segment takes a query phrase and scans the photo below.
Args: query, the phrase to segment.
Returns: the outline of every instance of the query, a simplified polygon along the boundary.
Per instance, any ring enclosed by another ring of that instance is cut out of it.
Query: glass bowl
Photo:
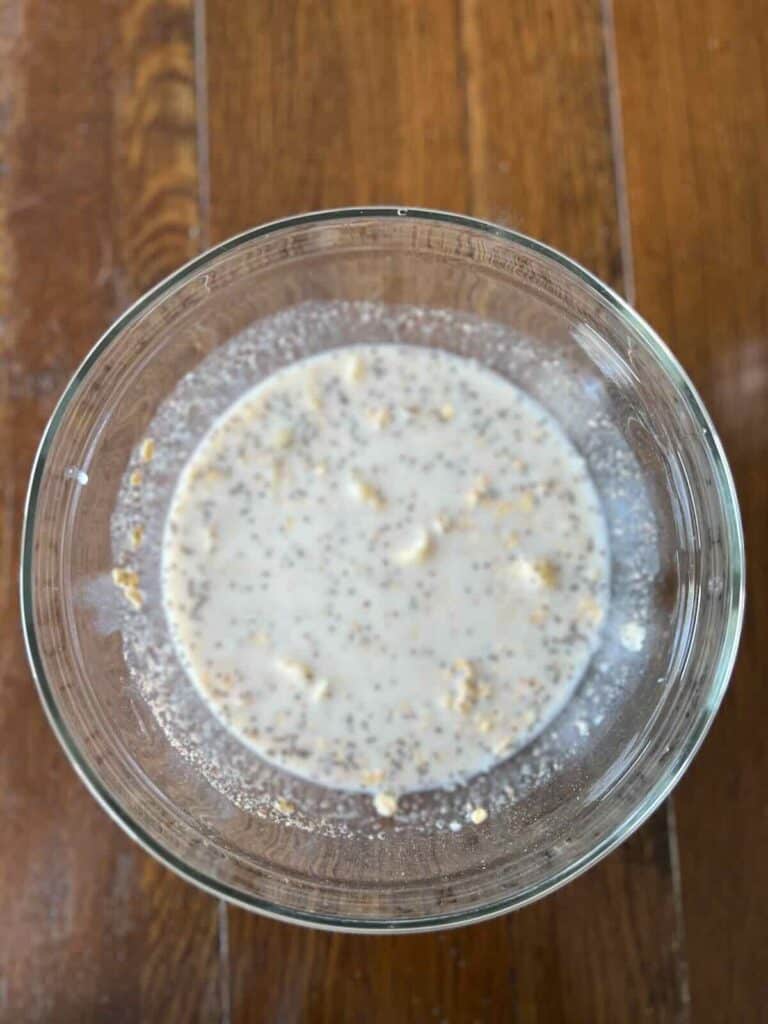
[[[648,325],[612,291],[567,257],[515,232],[465,217],[427,210],[376,208],[327,211],[283,220],[242,234],[195,259],[142,297],[100,339],[72,379],[48,424],[32,471],[23,540],[22,615],[29,658],[50,723],[82,779],[111,816],[148,851],[192,883],[246,908],[313,926],[364,931],[431,929],[484,919],[538,899],[578,875],[628,837],[669,793],[693,757],[722,699],[734,661],[742,618],[744,555],[737,501],[726,460],[707,413],[677,361]],[[170,651],[160,595],[158,541],[177,471],[215,414],[269,373],[312,351],[367,341],[436,345],[471,356],[517,383],[550,411],[588,462],[603,504],[611,541],[611,604],[600,646],[571,701],[539,737],[498,767],[450,791],[407,796],[394,820],[377,819],[366,796],[334,794],[268,766],[213,721]],[[147,596],[141,609],[130,609],[110,581],[131,517],[131,489],[138,490],[147,538],[139,550]],[[142,466],[143,486],[136,488],[141,441],[150,433],[163,455]],[[482,827],[466,826],[466,808],[482,803],[490,812]],[[294,814],[277,807],[287,791]],[[215,366],[217,389],[204,391]]]

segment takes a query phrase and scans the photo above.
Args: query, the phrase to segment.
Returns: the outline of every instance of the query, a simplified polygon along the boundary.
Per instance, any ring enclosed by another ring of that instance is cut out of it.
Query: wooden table
[[[768,622],[768,295],[765,252],[768,245],[768,10],[756,0],[238,0],[3,0],[0,9],[0,677],[0,1021],[5,1022],[451,1022],[750,1022],[768,1019],[766,726],[768,663],[759,632]],[[201,249],[253,224],[308,208],[398,202],[459,210],[511,225],[562,248],[626,294],[660,331],[692,374],[720,429],[741,491],[752,587],[740,660],[724,708],[695,764],[673,798],[638,834],[588,874],[539,904],[481,926],[432,936],[354,937],[316,933],[250,916],[199,893],[152,861],[110,822],[79,783],[47,726],[31,682],[18,626],[16,574],[23,493],[39,433],[71,371],[105,326],[140,292]]]

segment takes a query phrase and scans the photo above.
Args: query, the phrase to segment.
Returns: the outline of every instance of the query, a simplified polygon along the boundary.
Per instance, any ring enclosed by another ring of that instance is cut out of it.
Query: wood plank
[[[475,56],[469,75],[470,123],[477,126],[473,132],[475,214],[500,219],[567,252],[620,291],[632,290],[632,267],[624,265],[619,211],[622,203],[620,168],[615,167],[609,91],[614,85],[609,74],[611,55],[600,4],[514,4],[511,9],[470,0],[466,25],[467,51]],[[668,1022],[685,1019],[683,942],[675,889],[674,840],[669,833],[668,809],[664,808],[619,850],[588,873],[547,900],[517,913],[510,926],[520,930],[520,945],[526,947],[528,937],[550,951],[561,1003],[541,1015],[542,1020],[634,1021],[640,1019]],[[547,994],[550,982],[545,973],[539,987]]]
[[[230,913],[233,1021],[244,1022],[388,1024],[392,1021],[513,1021],[523,1023],[672,1021],[680,1019],[676,959],[669,954],[676,923],[668,898],[668,850],[663,826],[644,828],[624,849],[570,887],[518,913],[466,929],[428,935],[369,937],[312,932],[234,911]],[[272,967],[280,963],[279,977]]]
[[[768,820],[765,797],[768,749],[760,730],[768,715],[768,657],[763,635],[768,614],[768,547],[765,536],[768,508],[765,455],[768,450],[768,293],[765,273],[768,244],[768,142],[764,128],[768,115],[768,21],[764,5],[716,0],[622,0],[615,11],[638,306],[665,337],[693,377],[713,415],[731,462],[742,506],[749,565],[746,622],[738,665],[726,700],[711,733],[680,788],[677,802],[686,932],[689,953],[692,1019],[703,1022],[766,1021],[765,999],[768,962],[765,923],[768,912]]]
[[[572,256],[615,287],[623,284],[603,33],[599,2],[565,3],[519,0],[507,5],[465,0],[465,15],[462,20],[467,72],[468,112],[473,206],[471,212],[533,235]]]
[[[195,252],[198,223],[191,3],[186,0],[140,0],[52,4],[39,0],[9,0],[1,15],[4,153],[0,173],[4,194],[0,275],[4,305],[0,357],[0,465],[2,492],[0,555],[0,815],[5,825],[0,880],[3,927],[0,936],[0,1019],[18,1021],[219,1020],[217,906],[145,857],[100,810],[69,767],[46,722],[31,681],[18,629],[17,580],[20,521],[26,479],[41,429],[66,378],[107,324],[137,292]]]
[[[417,5],[389,0],[371,7],[341,2],[325,5],[302,2],[244,7],[231,0],[210,0],[208,42],[213,234],[216,239],[263,220],[313,207],[391,201],[453,208],[505,221],[566,249],[613,283],[621,284],[621,261],[602,26],[599,3],[461,3],[455,8],[438,0]],[[447,935],[371,938],[314,934],[232,910],[229,914],[233,1021],[329,1021],[516,1020],[523,1021],[675,1021],[683,1019],[678,930],[666,819],[663,811],[615,855],[560,893],[518,914]],[[280,962],[283,984],[269,965]]]
[[[368,203],[398,203],[467,209],[469,200],[465,124],[461,103],[456,102],[462,74],[458,21],[452,5],[438,0],[387,0],[373,5],[344,0],[322,5],[308,0],[271,0],[244,6],[236,0],[211,0],[208,5],[208,46],[212,239],[216,240],[271,219],[313,209]]]

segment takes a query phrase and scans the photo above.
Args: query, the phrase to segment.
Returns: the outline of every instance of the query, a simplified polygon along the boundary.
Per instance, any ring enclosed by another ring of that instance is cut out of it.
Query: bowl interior
[[[44,701],[66,749],[97,796],[134,836],[185,876],[227,897],[292,919],[343,927],[420,927],[468,920],[523,903],[562,883],[621,840],[658,804],[695,752],[727,684],[739,628],[742,584],[741,536],[731,479],[705,412],[671,356],[640,319],[581,269],[527,239],[462,218],[392,211],[344,211],[298,219],[249,233],[191,264],[138,303],[101,340],[79,371],[52,418],[33,474],[24,549],[23,604],[29,650]],[[311,352],[364,341],[436,346],[473,357],[519,385],[548,409],[586,459],[601,497],[611,539],[611,606],[600,647],[572,700],[537,740],[502,765],[451,793],[425,793],[408,798],[396,821],[380,822],[364,797],[339,795],[297,780],[262,762],[214,722],[175,659],[162,610],[159,556],[161,532],[178,471],[216,415],[267,374]],[[137,514],[147,530],[138,558],[148,592],[142,610],[130,613],[109,580]],[[129,483],[140,441],[150,433],[159,445],[139,491]],[[483,829],[449,827],[469,801],[492,811]],[[273,810],[274,798],[288,794],[297,810],[289,821]]]

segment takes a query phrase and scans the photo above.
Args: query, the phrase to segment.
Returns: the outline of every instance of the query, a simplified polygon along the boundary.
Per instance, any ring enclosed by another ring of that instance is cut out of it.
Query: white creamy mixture
[[[163,555],[163,593],[170,630],[185,668],[216,714],[261,756],[320,785],[373,792],[380,814],[392,814],[401,792],[449,785],[494,765],[539,732],[566,701],[595,649],[607,602],[609,565],[606,534],[598,499],[583,461],[545,411],[515,387],[472,361],[437,350],[392,344],[340,349],[301,361],[271,376],[232,407],[205,437],[180,476],[166,526]]]

